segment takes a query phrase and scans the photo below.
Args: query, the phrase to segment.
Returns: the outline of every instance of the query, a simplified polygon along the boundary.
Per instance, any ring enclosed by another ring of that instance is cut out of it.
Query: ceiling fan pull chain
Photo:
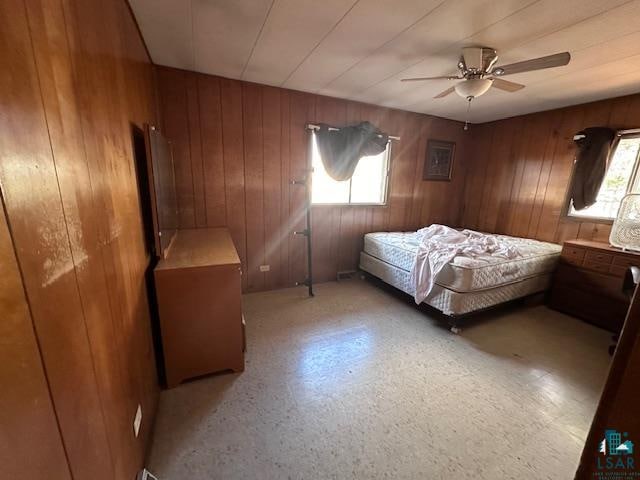
[[[473,97],[472,96],[468,96],[467,99],[468,102],[467,107],[466,117],[464,126],[463,130],[467,131],[468,130],[469,118],[469,114],[471,103],[471,102],[473,99]]]

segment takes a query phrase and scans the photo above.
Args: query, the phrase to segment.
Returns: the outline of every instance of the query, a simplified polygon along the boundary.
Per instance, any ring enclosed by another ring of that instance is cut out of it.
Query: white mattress
[[[536,293],[544,291],[550,287],[552,277],[551,273],[545,273],[497,287],[493,288],[464,293],[457,292],[436,284],[424,303],[432,306],[450,316],[458,316],[487,308]],[[414,291],[409,272],[400,268],[373,257],[365,252],[361,252],[360,259],[360,268],[408,294],[413,295]]]
[[[496,258],[488,254],[477,258],[456,257],[440,272],[436,280],[436,284],[457,292],[473,292],[505,285],[540,275],[549,274],[554,270],[560,254],[561,246],[535,240],[501,235],[497,235],[500,239],[513,245],[523,254],[515,259]],[[364,235],[364,251],[369,255],[406,272],[410,272],[413,264],[418,246],[418,238],[416,232],[377,232]]]

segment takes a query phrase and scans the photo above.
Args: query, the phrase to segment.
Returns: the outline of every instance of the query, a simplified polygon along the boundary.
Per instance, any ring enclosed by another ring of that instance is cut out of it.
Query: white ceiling
[[[573,55],[569,65],[548,70],[512,75],[505,79],[525,84],[526,88],[514,93],[493,89],[473,102],[469,116],[471,122],[481,122],[605,98],[640,92],[640,0],[129,0],[153,59],[157,64],[441,116],[465,121],[467,102],[454,94],[439,100],[431,98],[454,83],[446,80],[415,83],[400,83],[400,78],[453,74],[461,47],[472,45],[490,46],[498,50],[498,65],[566,51]]]

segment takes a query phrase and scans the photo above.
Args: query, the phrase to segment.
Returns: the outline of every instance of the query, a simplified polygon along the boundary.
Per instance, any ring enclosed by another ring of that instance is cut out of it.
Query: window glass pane
[[[622,138],[618,144],[613,156],[601,187],[595,204],[585,209],[577,211],[571,205],[570,210],[570,215],[585,217],[604,218],[615,218],[618,210],[621,199],[626,195],[629,189],[629,184],[634,171],[635,164],[640,146],[640,138]],[[639,186],[637,179],[632,190],[637,190]]]
[[[345,181],[339,182],[331,178],[327,173],[322,162],[318,149],[316,139],[316,135],[312,133],[312,165],[313,169],[312,184],[312,203],[319,204],[344,203],[348,203],[349,199],[349,181]]]
[[[312,187],[312,204],[384,204],[386,191],[387,171],[390,144],[388,144],[387,149],[379,155],[363,157],[360,160],[351,180],[340,182],[334,180],[326,173],[318,148],[315,132],[312,136],[312,164],[313,168]]]
[[[387,150],[377,155],[362,157],[357,166],[352,179],[351,203],[384,203],[384,196],[387,167],[386,168]]]

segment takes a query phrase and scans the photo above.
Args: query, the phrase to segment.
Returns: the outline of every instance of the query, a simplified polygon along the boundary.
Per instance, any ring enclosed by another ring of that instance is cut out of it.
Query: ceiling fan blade
[[[435,99],[442,98],[454,92],[455,88],[454,87],[450,87],[439,94],[433,97]]]
[[[515,92],[525,87],[524,85],[517,83],[505,80],[498,78],[492,78],[493,82],[492,86],[499,89],[509,92]]]
[[[502,76],[531,71],[567,65],[571,58],[569,51],[556,54],[538,58],[510,64],[498,66],[493,69],[491,73],[494,76]]]
[[[402,82],[423,81],[428,80],[452,80],[461,79],[464,77],[452,76],[436,76],[434,77],[421,77],[409,78],[401,79]]]

